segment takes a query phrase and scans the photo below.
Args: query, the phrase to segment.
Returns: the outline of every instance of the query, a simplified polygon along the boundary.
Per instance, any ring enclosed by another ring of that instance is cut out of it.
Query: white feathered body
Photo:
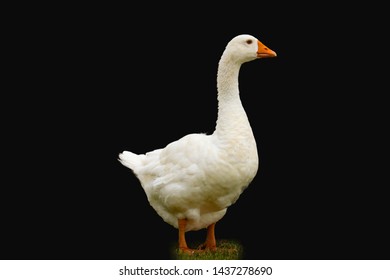
[[[212,135],[200,134],[189,134],[178,140],[169,144],[165,148],[152,151],[145,154],[137,155],[131,152],[125,151],[119,155],[121,163],[131,169],[139,180],[146,194],[150,204],[167,223],[178,228],[178,219],[187,218],[186,231],[202,229],[219,220],[225,215],[228,207],[234,203],[256,175],[258,168],[258,157],[256,143],[249,121],[240,101],[238,87],[238,75],[242,61],[234,60],[226,49],[219,63],[217,82],[218,90],[218,116],[216,129]]]
[[[242,192],[249,184],[257,173],[258,161],[255,141],[247,145],[247,142],[226,144],[224,148],[220,147],[219,139],[215,135],[195,134],[190,134],[162,149],[155,150],[144,155],[136,155],[130,152],[123,152],[120,157],[124,164],[133,170],[140,181],[150,204],[165,221],[176,228],[178,218],[188,218],[187,230],[197,230],[205,227],[220,220],[226,212],[227,207],[234,203]]]

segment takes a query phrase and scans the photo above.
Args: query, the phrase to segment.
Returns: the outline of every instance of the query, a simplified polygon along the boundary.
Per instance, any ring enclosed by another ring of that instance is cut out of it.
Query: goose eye
[[[249,39],[245,42],[248,44],[252,44],[252,40],[250,39]]]

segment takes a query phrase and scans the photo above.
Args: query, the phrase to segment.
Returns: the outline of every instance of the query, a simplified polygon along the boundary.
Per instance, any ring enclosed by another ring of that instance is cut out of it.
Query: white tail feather
[[[123,151],[123,152],[119,154],[119,161],[125,166],[131,169],[135,172],[138,166],[139,167],[141,164],[141,157],[138,155],[128,151]]]

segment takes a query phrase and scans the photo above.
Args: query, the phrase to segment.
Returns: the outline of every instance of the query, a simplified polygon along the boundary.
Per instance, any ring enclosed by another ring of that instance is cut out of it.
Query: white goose
[[[119,154],[119,160],[125,166],[131,169],[139,180],[146,194],[150,204],[164,221],[178,229],[179,233],[178,244],[181,251],[188,252],[194,252],[186,245],[185,232],[207,228],[207,238],[201,249],[216,250],[215,225],[225,214],[229,206],[236,202],[239,196],[255,177],[258,169],[258,157],[256,143],[251,127],[239,96],[239,85],[238,80],[241,64],[260,58],[275,57],[276,53],[264,45],[256,38],[250,35],[245,34],[234,37],[227,45],[219,61],[217,77],[218,103],[218,115],[215,131],[210,135],[196,133],[187,135],[163,148],[139,155],[125,150]]]

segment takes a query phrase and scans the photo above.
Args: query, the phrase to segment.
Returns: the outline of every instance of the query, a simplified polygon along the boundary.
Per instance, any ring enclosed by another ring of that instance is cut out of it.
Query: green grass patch
[[[243,249],[242,245],[239,242],[231,240],[218,240],[217,243],[217,250],[215,251],[204,250],[199,252],[195,252],[192,254],[184,253],[179,250],[177,246],[172,247],[172,255],[173,259],[182,260],[235,260],[242,259]],[[201,244],[191,244],[190,248],[196,248]]]

